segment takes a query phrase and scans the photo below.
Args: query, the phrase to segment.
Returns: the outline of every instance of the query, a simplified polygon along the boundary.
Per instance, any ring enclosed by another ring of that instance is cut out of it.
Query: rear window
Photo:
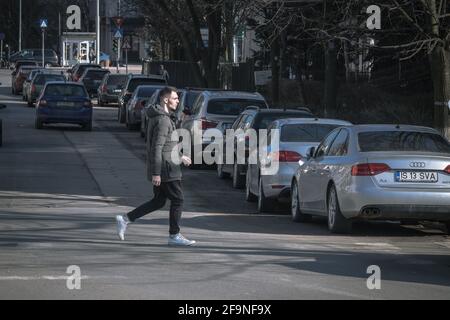
[[[256,106],[261,108],[266,109],[267,107],[264,101],[257,100],[239,99],[225,99],[221,100],[211,100],[208,105],[207,109],[207,113],[212,114],[218,115],[237,116],[244,111],[247,107],[252,106]]]
[[[60,75],[37,75],[34,82],[37,85],[43,85],[47,82],[60,81],[65,81],[65,80],[64,76]]]
[[[258,130],[261,129],[267,129],[270,124],[274,121],[279,119],[292,118],[310,118],[314,117],[312,115],[308,113],[292,112],[281,112],[279,113],[264,113],[260,114],[255,122],[254,129]]]
[[[143,98],[149,98],[153,96],[153,94],[160,88],[140,88],[138,93],[137,94],[138,97]]]
[[[102,80],[104,77],[108,72],[106,71],[90,71],[86,74],[85,79],[90,80]]]
[[[450,153],[450,143],[440,135],[431,133],[408,131],[388,131],[384,132],[364,132],[358,134],[359,145],[361,152],[397,151],[402,152],[423,152],[446,153]]]
[[[85,91],[84,87],[76,85],[70,85],[64,84],[58,85],[54,84],[56,85],[51,85],[47,86],[45,93],[46,96],[51,96],[82,97],[86,97],[87,95]]]
[[[281,129],[280,140],[284,142],[319,142],[323,140],[331,131],[338,127],[337,125],[321,124],[286,124]]]
[[[107,85],[110,86],[125,85],[126,81],[127,81],[128,77],[127,75],[122,75],[118,76],[114,75],[115,76],[109,76],[107,81]]]
[[[82,75],[86,69],[91,68],[96,68],[101,69],[101,66],[95,65],[82,65],[84,66],[80,66],[77,71],[78,74]]]
[[[141,85],[166,85],[165,80],[161,79],[153,79],[149,78],[149,79],[131,79],[128,87],[128,91],[133,92],[134,92],[137,87]]]

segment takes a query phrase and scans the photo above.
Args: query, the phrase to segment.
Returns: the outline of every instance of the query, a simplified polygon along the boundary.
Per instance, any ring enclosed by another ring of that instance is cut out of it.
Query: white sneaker
[[[175,235],[171,235],[169,238],[168,243],[169,246],[191,246],[195,244],[197,242],[195,241],[189,240],[179,233],[180,234]]]
[[[128,223],[121,214],[116,216],[117,226],[117,230],[119,237],[120,240],[124,241],[125,239],[125,234],[127,227]]]

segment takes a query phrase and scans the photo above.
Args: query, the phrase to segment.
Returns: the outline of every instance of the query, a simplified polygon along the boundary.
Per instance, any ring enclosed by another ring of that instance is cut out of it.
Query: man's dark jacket
[[[180,156],[178,143],[179,143],[178,139],[172,140],[172,134],[176,129],[175,125],[170,116],[160,105],[156,104],[148,108],[147,113],[149,119],[147,135],[147,176],[150,182],[153,176],[161,176],[161,181],[164,182],[178,181],[182,179],[181,166],[172,161],[172,151],[176,155]]]

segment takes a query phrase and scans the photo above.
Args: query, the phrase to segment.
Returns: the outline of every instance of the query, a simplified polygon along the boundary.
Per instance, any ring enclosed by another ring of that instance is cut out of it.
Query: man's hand
[[[192,162],[192,161],[189,157],[185,156],[181,156],[183,157],[181,159],[183,164],[188,167],[191,166]]]
[[[154,186],[159,187],[161,184],[161,176],[153,176],[152,178],[152,182]]]

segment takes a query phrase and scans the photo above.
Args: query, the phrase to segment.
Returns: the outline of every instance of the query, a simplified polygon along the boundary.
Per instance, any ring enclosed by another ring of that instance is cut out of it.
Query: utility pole
[[[20,9],[19,7],[19,51],[23,50],[22,49],[22,0],[20,0],[19,5]]]
[[[96,48],[97,64],[100,64],[100,0],[97,0],[97,43]]]

